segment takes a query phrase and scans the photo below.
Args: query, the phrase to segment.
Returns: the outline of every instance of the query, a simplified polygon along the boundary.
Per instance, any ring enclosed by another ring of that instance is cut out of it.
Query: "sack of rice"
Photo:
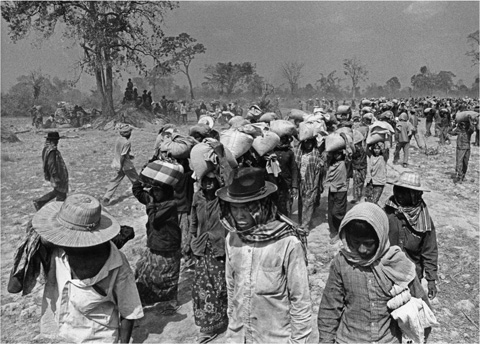
[[[297,134],[297,130],[296,126],[292,122],[285,120],[275,120],[271,122],[270,123],[270,131],[275,132],[279,137],[286,136],[296,136]]]
[[[461,112],[458,112],[455,116],[455,120],[457,123],[462,122],[476,118],[479,116],[479,113],[472,111],[465,111]]]
[[[186,159],[190,157],[190,152],[192,148],[196,143],[195,139],[191,137],[182,135],[175,132],[172,136],[171,140],[165,141],[161,144],[160,150],[169,154],[176,159]]]
[[[287,114],[287,118],[299,121],[303,121],[305,117],[311,115],[302,110],[296,109],[291,109],[289,113]]]
[[[174,186],[178,183],[183,176],[184,171],[183,166],[177,163],[173,163],[161,160],[157,160],[147,164],[141,172],[139,177],[141,182],[150,186],[161,186],[164,184]]]
[[[369,131],[373,133],[379,132],[377,133],[382,133],[386,131],[390,132],[392,134],[396,133],[394,129],[388,122],[379,120],[380,121],[375,121],[374,123],[369,126]]]
[[[260,136],[255,138],[252,144],[253,147],[257,153],[261,156],[262,156],[274,149],[280,142],[280,137],[275,133],[268,130],[264,132],[264,136]]]
[[[352,138],[353,138],[353,130],[351,128],[347,127],[342,127],[338,129],[335,132],[339,134],[344,133]]]
[[[220,144],[218,141],[211,139],[207,139],[206,141],[198,144],[193,147],[191,151],[190,164],[192,169],[195,173],[196,178],[200,180],[208,173],[216,169],[216,168],[220,162],[218,155],[215,151],[214,148],[215,143]],[[238,165],[236,160],[232,153],[227,148],[223,147],[223,152],[227,161],[231,168],[236,168]]]
[[[249,121],[241,116],[233,116],[228,122],[228,123],[231,127],[232,128],[237,128],[243,125],[251,123]]]
[[[326,152],[332,152],[344,149],[346,148],[346,143],[344,139],[339,133],[335,132],[330,134],[325,138],[325,148]]]
[[[323,121],[314,121],[310,122],[301,122],[299,125],[299,140],[302,141],[312,138],[318,135],[319,134],[324,134],[325,136],[326,132],[327,134],[326,127]]]
[[[261,125],[267,125],[264,123],[254,123],[250,124],[246,124],[242,126],[237,128],[237,130],[248,135],[252,136],[252,138],[255,138],[259,136],[263,136],[263,131],[264,127]]]
[[[190,136],[194,137],[198,135],[205,137],[210,133],[211,129],[207,124],[197,124],[190,128],[189,133]]]
[[[361,131],[357,130],[353,130],[353,143],[356,144],[361,142],[365,140],[365,136],[364,135]]]
[[[386,139],[386,133],[375,133],[369,132],[368,137],[367,135],[366,143],[367,145],[371,145],[380,142],[384,142]]]
[[[269,123],[272,121],[279,119],[277,114],[273,112],[269,112],[262,115],[261,116],[258,121],[261,122]]]
[[[220,141],[225,147],[231,151],[235,158],[237,158],[246,153],[251,147],[254,139],[251,135],[245,133],[235,129],[229,129],[224,131],[220,135]]]

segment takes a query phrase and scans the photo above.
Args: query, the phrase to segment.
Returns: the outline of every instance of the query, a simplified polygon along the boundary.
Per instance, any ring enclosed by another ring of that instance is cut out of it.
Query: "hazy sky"
[[[457,76],[454,81],[461,79],[470,87],[478,70],[464,53],[470,48],[465,37],[479,28],[479,1],[447,2],[443,1],[411,2],[376,1],[316,1],[304,2],[294,1],[240,2],[233,1],[213,2],[202,1],[186,2],[182,1],[179,8],[168,14],[165,31],[169,36],[186,32],[205,45],[207,51],[192,62],[191,69],[194,84],[201,84],[204,75],[201,70],[205,65],[220,62],[251,62],[257,65],[257,72],[269,82],[277,86],[285,82],[280,76],[280,65],[287,61],[305,62],[300,86],[317,81],[321,73],[327,74],[337,69],[337,75],[344,78],[342,60],[356,56],[367,68],[370,78],[359,86],[363,88],[372,82],[382,85],[391,77],[397,76],[403,87],[410,85],[410,77],[419,71],[420,67],[426,65],[436,73],[442,70],[451,71]],[[5,90],[15,84],[17,77],[30,71],[41,69],[42,73],[57,76],[63,79],[72,77],[71,67],[79,53],[77,49],[66,49],[69,45],[58,35],[38,49],[31,45],[33,38],[14,44],[7,37],[7,26],[2,18],[1,47],[1,87]],[[81,90],[87,90],[95,87],[93,78],[83,75],[78,86]],[[182,75],[176,78],[181,85],[185,83]],[[343,85],[351,84],[346,79]],[[123,74],[124,81],[129,75]]]

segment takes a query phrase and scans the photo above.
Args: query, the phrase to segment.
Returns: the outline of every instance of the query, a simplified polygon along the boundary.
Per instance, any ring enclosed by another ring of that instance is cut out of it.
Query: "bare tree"
[[[478,31],[472,33],[467,36],[467,42],[470,44],[471,50],[466,53],[466,55],[472,58],[473,66],[478,65],[479,63],[479,30],[476,30]]]
[[[291,61],[289,62],[285,62],[281,67],[282,77],[286,79],[290,87],[291,95],[295,95],[298,89],[298,84],[299,80],[302,76],[301,71],[305,64],[297,61]]]
[[[343,63],[344,69],[345,69],[344,74],[350,77],[352,81],[352,98],[355,98],[358,85],[360,81],[365,81],[369,78],[367,77],[368,73],[365,66],[361,64],[361,62],[355,57],[349,59],[345,59]]]

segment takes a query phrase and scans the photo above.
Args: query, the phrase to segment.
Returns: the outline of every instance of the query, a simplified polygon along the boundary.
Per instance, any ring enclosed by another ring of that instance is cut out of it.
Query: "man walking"
[[[226,342],[245,343],[306,343],[311,331],[311,318],[312,314],[306,259],[305,238],[290,220],[277,212],[270,195],[278,189],[273,183],[265,182],[263,169],[246,167],[235,170],[232,184],[217,190],[216,194],[221,200],[221,222],[229,232],[226,239],[226,277],[228,296],[228,313],[229,321]]]
[[[43,168],[45,180],[50,182],[53,186],[53,190],[45,195],[33,201],[35,207],[37,211],[52,199],[56,198],[56,201],[65,201],[68,191],[68,171],[61,155],[57,148],[60,137],[58,132],[49,132],[46,137],[46,141],[42,153]]]
[[[120,128],[120,133],[121,137],[117,139],[116,144],[115,142],[114,157],[111,166],[117,170],[117,175],[109,182],[106,193],[103,198],[103,205],[109,205],[111,198],[125,176],[129,178],[132,184],[139,178],[132,161],[134,156],[130,154],[131,150],[131,144],[130,139],[133,128],[127,124],[123,124]]]

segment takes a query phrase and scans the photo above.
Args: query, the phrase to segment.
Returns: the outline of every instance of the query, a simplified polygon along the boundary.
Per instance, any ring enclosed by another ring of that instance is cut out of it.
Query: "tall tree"
[[[401,88],[401,84],[398,78],[398,77],[395,76],[386,81],[386,87],[391,95],[393,96],[397,94],[400,90]]]
[[[102,113],[108,116],[114,116],[113,95],[113,75],[116,70],[132,66],[140,70],[146,70],[145,56],[156,61],[166,57],[169,52],[163,44],[164,33],[162,29],[163,19],[166,12],[178,6],[176,2],[164,1],[31,1],[10,1],[1,3],[2,16],[8,24],[10,37],[13,41],[17,41],[27,36],[31,30],[41,33],[44,39],[50,38],[53,34],[59,23],[65,23],[65,29],[63,34],[72,44],[80,46],[83,51],[83,57],[78,63],[79,69],[95,76],[98,92],[102,99]]]
[[[413,90],[418,94],[422,94],[422,95],[431,93],[434,87],[434,83],[433,81],[432,74],[428,68],[427,66],[422,66],[420,69],[420,73],[412,76],[411,79],[411,85],[413,86]]]
[[[345,75],[350,77],[352,82],[352,98],[356,98],[356,93],[357,87],[360,81],[366,81],[368,78],[368,72],[365,66],[361,64],[361,62],[355,57],[344,60],[343,65],[345,70],[344,73]]]
[[[286,62],[282,64],[281,69],[281,74],[284,79],[288,82],[290,89],[291,94],[294,95],[297,93],[298,87],[298,83],[302,75],[302,70],[305,64],[297,61],[289,61],[291,62]]]
[[[473,67],[474,66],[479,64],[479,30],[476,31],[472,33],[470,33],[467,37],[467,41],[469,44],[471,49],[466,53],[466,55],[472,58]]]
[[[177,37],[166,37],[164,41],[165,46],[172,51],[172,57],[157,67],[167,69],[169,73],[174,74],[180,72],[184,74],[187,78],[189,86],[191,100],[195,99],[194,95],[192,82],[189,69],[191,63],[197,54],[205,53],[206,49],[202,43],[195,43],[198,41],[186,33],[182,33]]]
[[[441,90],[447,94],[451,91],[454,85],[454,83],[452,79],[456,77],[456,75],[450,71],[440,71],[439,73],[434,75],[433,78],[433,82],[435,89]]]
[[[246,62],[238,64],[233,64],[232,62],[224,63],[219,62],[215,65],[209,65],[205,66],[204,71],[206,75],[205,78],[206,80],[203,84],[217,89],[220,95],[230,96],[237,86],[248,84],[255,73],[256,66],[249,62]]]
[[[322,73],[320,73],[320,79],[317,80],[316,83],[317,88],[320,93],[329,98],[332,97],[336,98],[340,97],[342,93],[340,85],[341,79],[335,75],[337,70],[334,70],[326,76]]]

